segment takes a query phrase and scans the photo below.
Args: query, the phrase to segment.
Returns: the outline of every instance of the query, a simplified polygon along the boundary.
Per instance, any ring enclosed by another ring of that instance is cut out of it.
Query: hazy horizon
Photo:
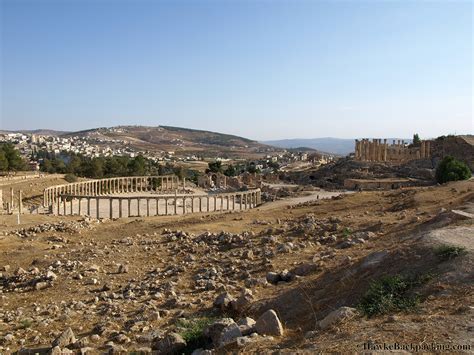
[[[358,137],[410,137],[417,132],[422,137],[473,133],[472,18],[473,3],[469,1],[447,2],[381,2],[363,1],[345,2],[313,1],[246,2],[185,1],[69,1],[20,1],[4,0],[0,2],[1,56],[0,130],[43,129],[74,131],[121,125],[170,126],[205,130],[236,135],[260,141],[325,137],[349,138]]]

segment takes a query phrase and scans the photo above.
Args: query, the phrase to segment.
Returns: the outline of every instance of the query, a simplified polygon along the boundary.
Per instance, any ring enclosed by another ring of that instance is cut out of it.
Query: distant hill
[[[327,137],[329,138],[298,139],[291,139],[277,140],[267,141],[263,142],[263,143],[283,148],[289,148],[306,147],[314,149],[320,151],[341,155],[346,155],[354,151],[354,139],[345,139],[333,138]]]
[[[59,131],[47,129],[37,129],[35,130],[22,130],[14,131],[0,130],[0,134],[16,133],[31,134],[41,135],[58,136],[63,135],[68,133],[70,132],[63,131]]]
[[[148,126],[115,126],[117,127],[91,129],[77,132],[70,132],[64,135],[65,137],[72,136],[84,137],[89,139],[93,139],[97,142],[102,142],[110,146],[129,146],[138,150],[157,151],[172,151],[179,155],[190,155],[194,154],[206,157],[239,157],[275,151],[279,149],[249,139],[233,135],[207,131],[176,127],[166,126],[146,127]]]
[[[300,139],[292,139],[276,140],[261,142],[266,144],[282,148],[289,148],[306,147],[314,149],[320,151],[344,156],[354,152],[355,143],[355,139],[344,139],[338,138],[326,137],[324,138]],[[393,139],[402,139],[400,138],[388,138],[388,142],[392,142]],[[411,142],[411,139],[404,139],[407,143]]]

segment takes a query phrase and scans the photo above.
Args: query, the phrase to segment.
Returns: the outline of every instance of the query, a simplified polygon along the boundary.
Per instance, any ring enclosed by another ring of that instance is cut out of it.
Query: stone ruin
[[[392,144],[389,144],[385,138],[382,144],[382,139],[372,139],[372,142],[367,139],[360,140],[355,140],[355,160],[359,161],[374,162],[386,162],[398,164],[404,163],[412,160],[425,159],[431,159],[431,141],[427,140],[421,142],[419,146],[408,145],[402,140],[393,140]]]

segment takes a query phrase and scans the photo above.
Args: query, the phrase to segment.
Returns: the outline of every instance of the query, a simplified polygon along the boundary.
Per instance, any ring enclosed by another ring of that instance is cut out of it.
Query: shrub
[[[392,312],[405,311],[414,308],[419,302],[419,295],[413,294],[412,289],[427,280],[419,277],[415,278],[399,275],[389,275],[371,283],[367,291],[358,306],[361,312],[370,317],[380,314],[386,314]]]
[[[435,255],[439,257],[442,261],[445,261],[453,259],[465,253],[465,248],[463,247],[451,245],[441,245],[435,249]]]
[[[65,180],[70,183],[76,182],[78,179],[76,175],[72,174],[66,174],[65,176]]]
[[[184,353],[190,353],[194,350],[198,348],[203,348],[207,345],[206,340],[204,333],[205,328],[207,327],[215,321],[215,319],[210,317],[198,317],[200,318],[195,318],[178,320],[176,324],[179,333],[187,343],[186,350],[185,348]]]
[[[445,183],[449,181],[468,180],[472,175],[470,168],[463,162],[458,160],[451,156],[446,156],[439,164],[436,170],[436,180],[440,183]]]

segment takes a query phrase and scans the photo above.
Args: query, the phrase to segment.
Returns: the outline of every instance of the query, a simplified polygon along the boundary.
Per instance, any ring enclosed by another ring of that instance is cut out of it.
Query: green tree
[[[8,162],[8,170],[12,171],[17,171],[26,169],[26,164],[22,157],[21,156],[18,150],[16,150],[13,144],[9,143],[4,143],[0,147],[4,154],[6,159]]]
[[[222,172],[222,162],[220,161],[216,161],[212,162],[209,162],[208,165],[208,169],[205,171],[208,172],[217,173]]]
[[[413,136],[413,146],[420,146],[421,144],[421,140],[418,134],[419,133],[415,133]]]
[[[140,155],[129,161],[128,168],[128,169],[131,175],[140,176],[145,175],[146,166],[146,162],[144,157]]]
[[[470,168],[463,162],[458,160],[451,156],[446,156],[439,164],[436,170],[436,180],[440,183],[445,183],[449,181],[468,180],[472,175]]]
[[[0,171],[7,171],[8,169],[8,161],[3,150],[0,150]]]
[[[229,165],[228,165],[224,171],[224,174],[227,176],[231,177],[236,175],[236,171],[235,167],[231,164]]]

